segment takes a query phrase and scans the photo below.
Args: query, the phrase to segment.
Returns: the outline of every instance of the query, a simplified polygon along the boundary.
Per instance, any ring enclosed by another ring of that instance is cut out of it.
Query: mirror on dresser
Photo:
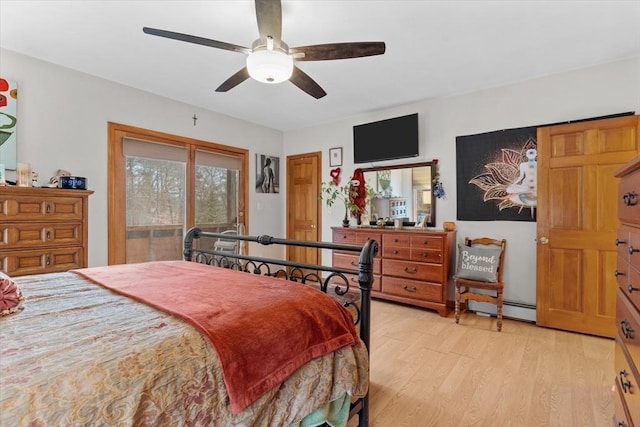
[[[432,184],[436,170],[432,162],[418,163],[362,168],[366,182],[373,190],[374,194],[369,201],[367,209],[372,221],[382,218],[392,220],[399,219],[409,224],[414,222],[416,226],[435,227],[435,198],[432,191]]]

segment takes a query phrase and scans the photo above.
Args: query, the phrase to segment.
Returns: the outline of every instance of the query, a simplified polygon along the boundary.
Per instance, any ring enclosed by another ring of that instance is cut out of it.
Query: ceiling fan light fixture
[[[293,71],[294,61],[291,56],[279,50],[271,50],[266,49],[254,51],[247,57],[246,64],[249,75],[254,79],[264,83],[275,84],[288,80],[291,76]]]

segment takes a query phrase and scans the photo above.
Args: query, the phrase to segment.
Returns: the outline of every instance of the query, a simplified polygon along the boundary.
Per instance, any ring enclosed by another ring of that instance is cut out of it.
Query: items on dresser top
[[[616,337],[614,364],[615,369],[614,418],[616,426],[640,426],[640,157],[638,157],[617,171],[614,176],[620,178],[618,196],[618,216],[620,223],[616,238],[617,254],[617,266],[615,274],[618,285],[616,308],[616,323],[618,330]]]
[[[0,253],[0,269],[10,276],[16,276],[64,271],[75,268],[86,267],[88,258],[88,196],[94,192],[87,190],[20,187],[5,186],[0,189]]]

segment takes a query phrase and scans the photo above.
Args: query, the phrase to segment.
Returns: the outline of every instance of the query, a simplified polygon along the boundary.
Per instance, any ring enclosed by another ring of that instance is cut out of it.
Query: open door
[[[538,205],[537,240],[537,325],[613,338],[615,333],[616,295],[617,284],[614,275],[616,264],[617,197],[618,179],[613,176],[617,169],[638,155],[640,123],[637,115],[538,128]]]

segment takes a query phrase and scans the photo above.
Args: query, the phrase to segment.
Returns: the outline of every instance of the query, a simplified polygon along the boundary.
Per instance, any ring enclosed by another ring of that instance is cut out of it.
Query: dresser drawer
[[[411,236],[411,247],[418,249],[429,249],[442,250],[443,246],[443,237],[441,236],[423,235],[425,236]]]
[[[75,245],[81,245],[83,241],[83,225],[79,222],[53,223],[14,223],[4,224],[0,223],[0,249],[6,246],[18,248],[32,248],[40,246]]]
[[[346,277],[350,284],[351,289],[355,286],[357,289],[359,286],[358,279],[358,275],[356,274],[345,274]],[[375,275],[374,273],[374,279],[372,285],[372,290],[375,291],[381,291],[381,276],[379,275]],[[332,282],[337,284],[339,283],[337,282]]]
[[[614,427],[634,427],[629,418],[628,411],[621,388],[619,380],[616,380],[614,389],[613,393],[614,405]]]
[[[640,170],[635,171],[635,172],[620,179],[618,199],[618,213],[619,219],[623,222],[631,222],[640,224]]]
[[[629,233],[629,245],[628,249],[629,255],[629,261],[632,266],[640,271],[640,229],[635,229]]]
[[[622,348],[623,344],[616,340],[614,362],[614,366],[616,377],[616,384],[622,392],[621,396],[624,403],[628,410],[631,420],[640,420],[640,385],[632,367]]]
[[[359,268],[359,255],[351,255],[337,252],[333,254],[333,267],[345,269],[356,270]],[[381,274],[381,258],[374,258],[373,265],[373,274]]]
[[[60,219],[83,220],[83,199],[79,197],[58,197],[54,198],[28,197],[15,198],[9,195],[0,194],[0,219],[5,220],[29,220],[34,219],[49,220]]]
[[[443,261],[442,250],[433,250],[421,248],[416,248],[412,247],[410,253],[410,258],[412,261],[425,262],[436,263],[441,264]]]
[[[409,298],[439,303],[442,302],[442,285],[435,283],[428,283],[414,280],[383,276],[382,279],[382,292],[389,294]]]
[[[0,264],[4,272],[10,276],[36,274],[65,271],[78,268],[82,268],[84,263],[84,252],[82,247],[70,247],[68,248],[47,249],[39,250],[28,250],[12,251],[10,254],[0,253]]]
[[[356,234],[356,243],[359,244],[363,244],[367,242],[369,240],[376,240],[380,245],[382,242],[382,234],[379,232],[373,232],[365,231],[367,232],[359,231]]]
[[[379,232],[366,232],[358,231],[355,236],[356,244],[360,245],[364,245],[368,240],[374,240],[378,242],[379,249],[375,257],[380,258],[381,254],[382,234]]]
[[[410,236],[406,234],[400,233],[385,233],[383,237],[383,246],[403,247],[410,248]]]
[[[622,291],[629,299],[636,308],[636,310],[640,311],[640,271],[630,266],[627,262],[622,260],[618,256],[618,264],[616,272],[616,279],[619,287]]]
[[[332,238],[334,243],[341,243],[356,244],[356,233],[354,230],[342,229],[334,229]]]
[[[427,263],[422,263],[406,261],[387,259],[383,259],[382,270],[384,275],[394,276],[416,280],[422,280],[434,282],[442,282],[443,265],[439,264]]]
[[[618,339],[623,342],[632,360],[636,363],[640,363],[640,315],[624,294],[621,289],[618,289],[616,308],[616,325],[618,329]]]
[[[383,252],[382,256],[385,258],[396,259],[401,259],[408,260],[410,257],[411,250],[409,246],[399,246],[383,245]]]

